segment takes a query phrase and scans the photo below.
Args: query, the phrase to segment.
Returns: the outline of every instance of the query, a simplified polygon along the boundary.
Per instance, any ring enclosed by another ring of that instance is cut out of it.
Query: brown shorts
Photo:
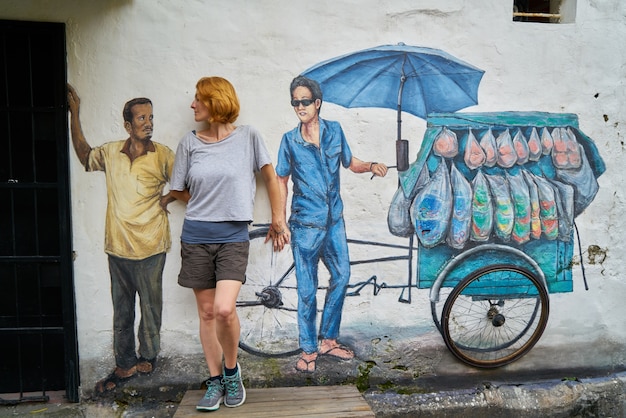
[[[248,262],[249,242],[242,242],[215,244],[189,244],[181,243],[181,268],[177,283],[184,287],[198,289],[214,289],[218,280],[234,280],[245,283],[246,279],[245,274]]]

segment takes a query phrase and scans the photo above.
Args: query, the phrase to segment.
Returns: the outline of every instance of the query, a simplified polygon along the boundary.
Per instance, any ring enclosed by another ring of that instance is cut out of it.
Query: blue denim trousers
[[[139,303],[141,315],[137,336],[139,343],[138,353],[140,357],[149,360],[155,359],[160,349],[160,331],[162,319],[162,275],[166,257],[165,253],[161,253],[142,260],[130,260],[109,255],[109,267],[111,278],[111,290],[113,306],[114,352],[117,366],[124,369],[129,369],[137,363],[137,353],[135,349],[135,314],[136,296],[139,296]]]
[[[347,288],[350,277],[350,264],[344,220],[340,220],[326,228],[319,228],[292,223],[290,225],[292,236],[292,249],[296,271],[298,298],[298,311],[299,343],[302,350],[308,354],[318,350],[318,338],[325,339],[334,339],[338,337],[344,302]],[[316,328],[317,314],[318,267],[321,260],[330,273],[330,281],[323,308],[319,332],[319,337]]]

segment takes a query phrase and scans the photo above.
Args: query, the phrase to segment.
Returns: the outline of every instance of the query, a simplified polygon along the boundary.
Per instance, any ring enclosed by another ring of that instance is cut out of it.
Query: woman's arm
[[[283,199],[281,188],[276,174],[272,164],[267,164],[261,168],[261,173],[268,191],[272,214],[272,223],[265,242],[271,238],[273,241],[274,249],[279,251],[283,249],[285,244],[289,244],[290,240],[290,232],[286,224],[285,205],[286,197]]]
[[[191,196],[188,189],[184,189],[183,191],[174,190],[170,190],[169,195],[175,199],[178,200],[182,201],[186,203],[189,201]]]

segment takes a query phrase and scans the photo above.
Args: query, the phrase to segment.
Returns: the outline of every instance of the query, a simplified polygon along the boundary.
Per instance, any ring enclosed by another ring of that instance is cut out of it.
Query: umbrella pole
[[[401,105],[403,89],[404,84],[406,80],[406,76],[402,73],[401,77],[399,89],[398,93],[397,110],[397,140],[401,140],[402,139],[401,134],[401,126],[402,122],[401,117]]]
[[[402,139],[401,130],[401,104],[403,87],[407,77],[403,74],[401,77],[401,81],[399,89],[398,97],[397,110],[397,129],[396,152],[396,166],[398,171],[406,171],[408,168],[408,141]]]

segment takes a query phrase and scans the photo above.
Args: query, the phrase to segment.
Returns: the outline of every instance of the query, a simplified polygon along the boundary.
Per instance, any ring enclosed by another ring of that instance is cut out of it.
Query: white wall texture
[[[121,108],[128,98],[147,95],[154,101],[155,140],[174,148],[185,131],[195,128],[190,104],[198,77],[209,75],[223,75],[235,85],[243,107],[238,123],[256,125],[275,156],[282,134],[298,122],[289,103],[288,87],[292,78],[317,62],[359,49],[398,42],[441,49],[486,71],[479,90],[479,104],[465,110],[476,112],[515,110],[576,113],[582,131],[595,140],[608,169],[599,179],[600,191],[590,206],[578,219],[590,291],[584,291],[580,269],[574,268],[574,293],[552,295],[549,326],[531,355],[541,356],[542,350],[556,349],[560,354],[556,361],[594,363],[600,366],[626,363],[624,249],[625,167],[623,126],[626,121],[626,49],[626,3],[621,0],[577,0],[575,24],[540,24],[512,22],[512,0],[331,1],[157,0],[0,0],[0,19],[66,22],[67,28],[67,76],[82,99],[81,120],[90,145],[127,137],[122,125]],[[74,267],[82,380],[89,387],[112,366],[112,313],[107,259],[103,251],[105,192],[104,175],[85,172],[70,149],[74,249],[77,255]],[[341,333],[357,340],[386,335],[398,340],[435,332],[429,310],[427,290],[413,290],[413,304],[397,303],[398,292],[388,289],[373,297],[369,291],[347,302]],[[170,207],[174,245],[167,258],[164,280],[164,319],[162,331],[162,355],[176,357],[200,352],[194,295],[176,284],[179,262],[178,239],[185,209],[177,202]],[[385,216],[398,180],[392,169],[387,178],[371,180],[344,170],[342,182],[347,228],[349,237],[405,243],[389,234]],[[378,109],[347,109],[325,102],[321,116],[341,122],[356,157],[394,164],[395,111]],[[402,136],[410,140],[411,162],[417,153],[426,122],[405,113]],[[382,267],[374,273],[389,283],[402,282],[403,265]],[[268,201],[260,188],[255,222],[269,221]],[[588,358],[586,347],[598,346],[608,342],[612,352],[601,358]],[[607,257],[590,265],[586,248],[596,244]],[[373,272],[355,268],[355,280]],[[443,345],[441,338],[432,338],[433,344]]]

